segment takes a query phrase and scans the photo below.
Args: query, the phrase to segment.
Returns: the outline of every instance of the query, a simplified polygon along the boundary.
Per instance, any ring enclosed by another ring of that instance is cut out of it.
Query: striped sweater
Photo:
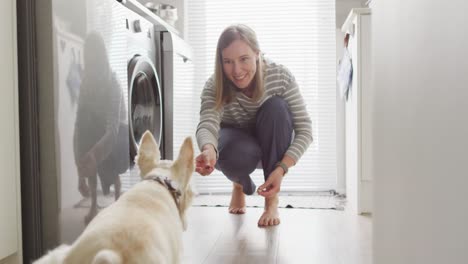
[[[202,92],[201,98],[200,121],[198,125],[196,134],[198,145],[200,149],[206,144],[212,144],[217,150],[218,142],[218,134],[221,123],[241,128],[248,128],[254,126],[256,113],[263,103],[273,96],[278,96],[284,99],[288,104],[293,117],[294,138],[286,154],[297,162],[312,142],[312,133],[311,120],[307,112],[305,103],[299,89],[294,77],[291,73],[285,66],[266,60],[264,80],[265,90],[263,96],[259,101],[255,102],[240,91],[236,91],[235,98],[230,103],[225,105],[219,110],[215,110],[215,98],[214,75],[208,79]]]

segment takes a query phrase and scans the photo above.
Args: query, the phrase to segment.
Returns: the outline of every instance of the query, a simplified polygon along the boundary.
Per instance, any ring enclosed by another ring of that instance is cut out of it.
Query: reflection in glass
[[[91,204],[89,212],[85,217],[85,224],[89,223],[98,212],[97,199],[97,189],[98,177],[101,184],[101,189],[105,196],[110,193],[110,186],[114,185],[114,195],[116,200],[120,195],[121,184],[119,175],[127,170],[129,166],[128,139],[128,126],[125,121],[127,113],[121,88],[115,73],[111,69],[104,40],[99,33],[90,33],[86,38],[84,46],[84,61],[83,80],[81,84],[78,100],[78,104],[74,135],[74,142],[75,162],[77,166],[79,178],[79,191],[85,197],[91,197]]]

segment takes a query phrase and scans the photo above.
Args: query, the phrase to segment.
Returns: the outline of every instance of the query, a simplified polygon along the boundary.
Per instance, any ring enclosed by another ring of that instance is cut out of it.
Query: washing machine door
[[[137,153],[139,143],[143,133],[147,130],[151,131],[159,146],[161,146],[162,132],[162,118],[163,110],[160,84],[156,69],[153,63],[146,56],[136,55],[129,61],[128,67],[129,85],[129,117],[130,139],[130,153],[132,162]]]

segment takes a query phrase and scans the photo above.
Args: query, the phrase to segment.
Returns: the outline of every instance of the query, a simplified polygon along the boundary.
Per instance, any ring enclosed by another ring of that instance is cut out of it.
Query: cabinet
[[[372,90],[371,79],[372,75],[371,70],[371,10],[368,8],[357,8],[351,10],[341,29],[345,33],[349,34],[348,50],[352,59],[353,73],[353,78],[345,108],[345,154],[346,190],[349,207],[358,213],[372,213],[372,185],[373,177],[371,173],[372,165],[372,150],[371,146],[372,138],[371,128],[372,120]]]

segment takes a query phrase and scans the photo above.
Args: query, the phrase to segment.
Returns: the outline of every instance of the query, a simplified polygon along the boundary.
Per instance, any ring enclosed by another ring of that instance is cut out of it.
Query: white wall
[[[374,116],[375,192],[374,237],[374,264],[468,263],[468,115],[468,31],[467,0],[442,1],[438,0],[414,0],[410,1],[374,0],[372,10],[375,94]]]
[[[0,85],[1,89],[0,104],[0,166],[1,170],[0,199],[0,263],[4,264],[9,263],[22,263],[21,250],[21,230],[20,195],[19,149],[18,108],[17,84],[16,19],[16,1],[12,0],[4,0],[0,9],[0,57],[3,61],[0,65]]]

